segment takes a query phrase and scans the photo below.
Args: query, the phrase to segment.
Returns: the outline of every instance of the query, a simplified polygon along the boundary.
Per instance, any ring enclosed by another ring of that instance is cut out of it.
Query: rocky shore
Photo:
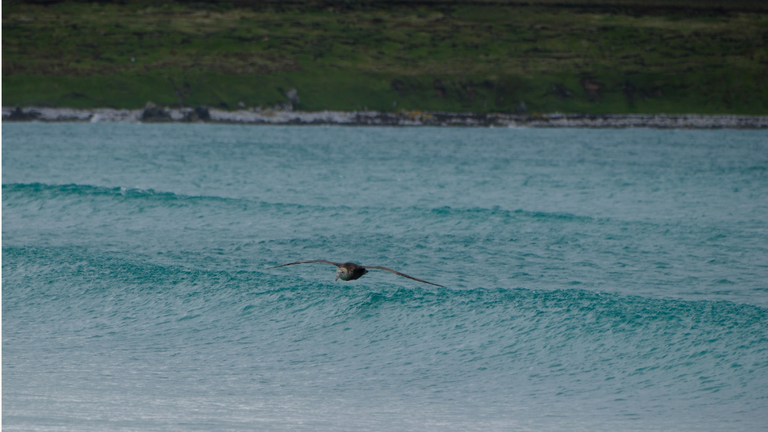
[[[548,114],[458,113],[411,111],[394,112],[356,111],[351,112],[333,111],[306,112],[287,110],[254,110],[226,111],[204,107],[190,108],[162,108],[150,106],[139,110],[50,108],[40,107],[2,107],[2,121],[83,122],[170,122],[174,123],[193,122],[202,122],[236,124],[315,125],[429,126],[521,127],[631,128],[635,127],[705,129],[725,128],[742,129],[768,129],[768,116],[708,115],[622,114],[591,115],[585,114]]]

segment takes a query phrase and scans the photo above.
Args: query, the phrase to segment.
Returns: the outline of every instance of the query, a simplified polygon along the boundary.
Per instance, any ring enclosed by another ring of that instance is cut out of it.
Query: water
[[[736,131],[286,127],[194,125],[5,123],[3,127],[3,295],[3,430],[103,431],[108,430],[190,430],[463,431],[766,430],[768,423],[768,140],[764,131]],[[356,282],[334,282],[334,266],[314,264],[266,270],[270,266],[301,259],[325,259],[387,266],[442,285],[445,290],[375,270]]]

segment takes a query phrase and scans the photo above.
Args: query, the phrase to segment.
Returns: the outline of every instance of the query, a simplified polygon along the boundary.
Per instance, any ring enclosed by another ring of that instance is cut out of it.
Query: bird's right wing
[[[309,263],[318,263],[316,262],[331,264],[339,267],[343,264],[324,260],[304,260],[306,261],[301,261],[293,262],[276,266],[267,268],[270,269],[281,267],[298,264]]]
[[[413,277],[403,273],[396,271],[392,269],[380,266],[363,266],[367,269],[375,269],[387,271],[403,277],[411,279],[420,282],[440,287],[445,288],[444,286]]]

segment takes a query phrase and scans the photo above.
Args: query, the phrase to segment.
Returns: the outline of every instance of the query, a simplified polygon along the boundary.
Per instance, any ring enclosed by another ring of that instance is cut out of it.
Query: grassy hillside
[[[768,8],[752,2],[684,1],[517,1],[327,2],[236,1],[232,3],[154,2],[40,2],[3,2],[3,105],[138,108],[150,101],[168,106],[267,107],[288,104],[303,110],[426,110],[487,112],[688,113],[768,114]]]

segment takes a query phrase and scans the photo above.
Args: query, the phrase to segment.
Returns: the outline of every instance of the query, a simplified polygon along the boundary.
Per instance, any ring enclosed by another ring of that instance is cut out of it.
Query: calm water
[[[755,131],[568,130],[420,128],[268,127],[193,125],[5,123],[2,128],[2,393],[4,430],[102,431],[106,430],[545,431],[765,430],[768,426],[768,133]],[[334,266],[313,264],[266,270],[270,266],[301,259],[325,259],[387,266],[448,287],[436,288],[383,272],[372,272],[356,282],[334,282]]]

